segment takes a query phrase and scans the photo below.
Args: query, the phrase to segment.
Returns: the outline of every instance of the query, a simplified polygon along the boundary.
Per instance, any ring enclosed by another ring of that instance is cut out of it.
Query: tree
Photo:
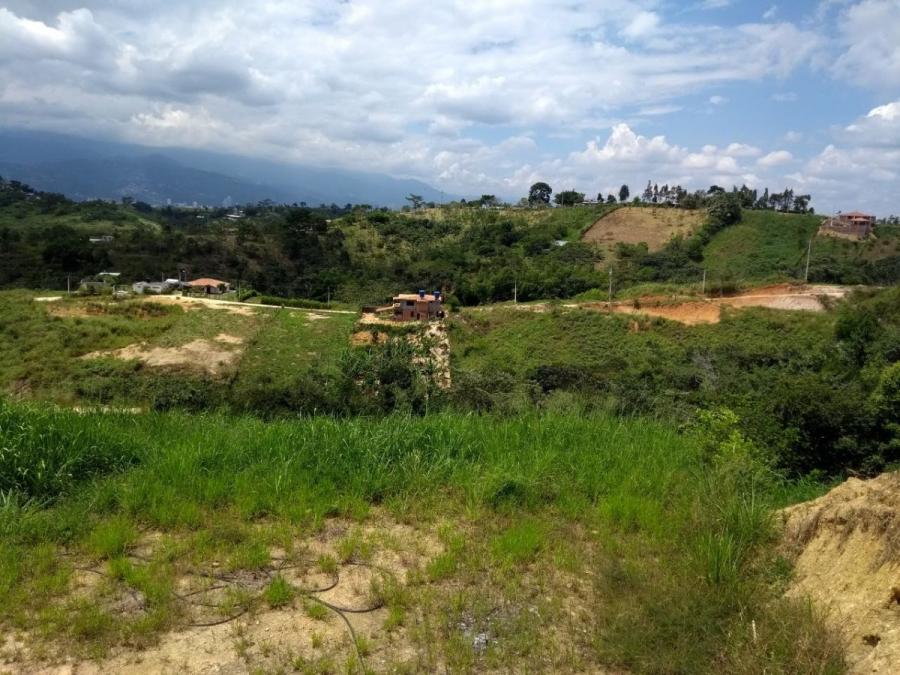
[[[809,206],[809,202],[812,195],[806,194],[804,195],[798,195],[794,197],[794,202],[793,206],[795,211],[799,213],[806,213],[810,211]]]
[[[546,182],[535,182],[529,189],[528,201],[530,205],[545,205],[550,203],[550,198],[553,191],[551,187]]]
[[[561,206],[571,206],[583,202],[585,197],[584,193],[581,193],[574,190],[566,190],[556,194],[554,201]]]
[[[737,193],[728,193],[723,191],[716,194],[711,200],[708,209],[708,217],[711,225],[714,230],[718,230],[741,221],[742,213],[740,199]]]
[[[648,184],[643,193],[642,200],[648,203],[652,201],[653,196],[652,181],[648,180]]]
[[[630,194],[629,186],[623,184],[619,191],[619,201],[623,203],[627,201]]]
[[[500,205],[500,202],[495,195],[491,195],[483,194],[480,198],[479,203],[480,201],[481,206],[488,207],[495,207]]]
[[[616,203],[616,199],[614,195],[610,194],[608,194],[606,201],[607,204],[614,204]]]
[[[422,196],[410,193],[405,199],[406,201],[410,202],[413,210],[418,210],[424,204],[424,200]]]

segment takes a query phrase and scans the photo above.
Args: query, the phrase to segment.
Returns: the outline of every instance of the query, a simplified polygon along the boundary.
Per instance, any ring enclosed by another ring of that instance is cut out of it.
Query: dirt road
[[[802,285],[780,284],[750,290],[730,296],[720,297],[685,296],[645,296],[633,299],[613,301],[611,309],[614,313],[656,316],[690,325],[720,322],[722,308],[766,307],[772,309],[821,312],[826,310],[829,300],[839,300],[851,291],[853,287],[833,285]],[[496,308],[513,308],[517,310],[540,313],[548,311],[552,305],[541,302],[526,304],[504,304],[474,308],[478,311],[489,311]],[[610,311],[610,303],[599,301],[571,302],[561,304],[566,308],[579,308],[604,312]]]

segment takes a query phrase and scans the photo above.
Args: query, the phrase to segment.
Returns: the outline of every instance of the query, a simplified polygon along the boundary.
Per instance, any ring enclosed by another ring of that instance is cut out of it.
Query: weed
[[[295,589],[280,575],[276,575],[266,588],[264,592],[264,596],[266,601],[270,607],[275,608],[282,607],[291,603],[295,595]]]
[[[133,524],[129,519],[119,516],[115,516],[95,526],[88,540],[88,547],[91,553],[97,557],[106,559],[125,554],[128,548],[136,539],[137,533]]]
[[[525,520],[510,527],[498,536],[494,537],[491,543],[491,552],[494,559],[500,564],[520,564],[532,561],[546,544],[546,530],[543,524],[532,520]]]
[[[332,555],[324,554],[317,559],[317,566],[322,573],[332,575],[336,573],[338,568],[338,562]]]
[[[314,620],[325,621],[329,615],[329,610],[323,605],[317,602],[309,600],[304,603],[304,609],[307,615]]]

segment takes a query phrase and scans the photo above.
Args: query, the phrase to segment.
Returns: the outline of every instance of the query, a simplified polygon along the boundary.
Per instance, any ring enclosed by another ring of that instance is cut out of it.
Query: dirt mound
[[[810,598],[827,613],[830,623],[846,636],[848,661],[852,673],[896,673],[900,659],[900,472],[892,472],[871,480],[850,479],[821,498],[781,511],[785,521],[784,541],[785,551],[795,562],[795,577],[788,592],[789,596]]]
[[[81,357],[86,359],[110,357],[126,360],[139,360],[150,367],[185,367],[205,371],[212,375],[219,375],[236,362],[241,353],[241,349],[229,349],[222,344],[239,345],[240,338],[221,333],[214,341],[198,339],[177,347],[153,347],[143,344],[135,344],[117,350],[92,352]]]
[[[613,249],[616,243],[637,244],[642,242],[646,243],[651,251],[661,249],[675,234],[687,235],[702,225],[705,218],[705,212],[701,210],[691,210],[655,207],[620,207],[598,220],[582,237],[583,241],[600,245],[609,250]]]

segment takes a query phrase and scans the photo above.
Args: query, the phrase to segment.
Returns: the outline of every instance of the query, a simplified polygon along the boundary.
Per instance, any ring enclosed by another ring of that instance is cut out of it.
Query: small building
[[[393,321],[425,321],[443,318],[445,314],[442,303],[443,297],[441,291],[436,291],[432,294],[427,294],[425,290],[421,290],[416,294],[399,294],[393,298]]]
[[[827,218],[823,221],[820,231],[821,234],[856,239],[864,239],[870,235],[876,225],[876,216],[856,211],[845,213],[839,213],[835,216]]]
[[[169,279],[163,282],[149,282],[143,281],[134,283],[131,288],[135,294],[152,294],[156,295],[169,293],[178,287],[178,281]]]
[[[210,295],[215,295],[222,294],[229,291],[232,286],[228,282],[211,278],[199,278],[185,284],[186,288],[192,292]]]
[[[113,235],[99,235],[101,236],[89,237],[89,243],[95,244],[102,243],[108,243],[113,241]]]
[[[99,272],[101,273],[81,279],[79,283],[78,292],[82,294],[86,294],[90,295],[111,293],[115,288],[115,286],[119,279],[121,273],[111,272]]]

